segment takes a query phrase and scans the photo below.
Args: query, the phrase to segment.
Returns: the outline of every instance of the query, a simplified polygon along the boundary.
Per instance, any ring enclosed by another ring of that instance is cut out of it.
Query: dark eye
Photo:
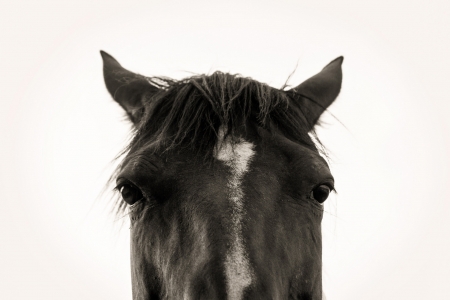
[[[319,203],[323,203],[328,197],[331,191],[331,189],[329,186],[325,185],[320,185],[312,190],[311,193],[311,198],[319,202]]]
[[[142,192],[136,187],[130,184],[123,184],[119,189],[120,192],[124,201],[130,205],[132,205],[143,198]]]

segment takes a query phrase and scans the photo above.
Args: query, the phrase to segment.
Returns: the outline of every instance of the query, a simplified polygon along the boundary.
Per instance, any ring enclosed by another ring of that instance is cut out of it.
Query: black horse
[[[116,101],[123,107],[134,126],[134,135],[116,175],[117,189],[121,194],[120,209],[128,208],[131,221],[131,254],[133,299],[322,299],[322,258],[321,223],[323,212],[323,203],[334,188],[334,181],[327,164],[310,135],[323,112],[339,95],[342,79],[342,57],[335,59],[320,72],[293,89],[276,89],[248,78],[217,72],[210,75],[195,76],[179,81],[166,78],[141,76],[125,69],[110,55],[101,51],[104,63],[104,76],[107,89]]]

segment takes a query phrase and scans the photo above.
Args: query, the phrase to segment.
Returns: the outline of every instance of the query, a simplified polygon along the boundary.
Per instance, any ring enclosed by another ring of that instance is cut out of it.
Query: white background
[[[110,213],[111,188],[100,194],[114,166],[113,159],[126,143],[129,127],[119,107],[110,98],[103,84],[100,48],[114,55],[127,69],[147,75],[160,75],[181,78],[193,73],[210,73],[217,70],[241,73],[279,88],[298,64],[290,83],[296,85],[317,72],[336,56],[345,55],[343,91],[330,111],[339,121],[328,114],[318,134],[329,150],[338,193],[327,202],[323,225],[324,243],[324,290],[328,299],[450,299],[450,150],[450,57],[450,1],[417,1],[355,1],[101,1],[73,0],[3,1],[0,16],[1,169],[0,248],[0,299],[131,299],[129,262],[128,221],[123,222]]]

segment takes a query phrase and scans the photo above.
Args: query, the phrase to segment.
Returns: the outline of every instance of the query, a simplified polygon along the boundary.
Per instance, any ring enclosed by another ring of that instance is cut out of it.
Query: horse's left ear
[[[300,95],[299,104],[305,115],[309,126],[308,130],[311,130],[317,122],[323,111],[327,109],[336,98],[340,92],[342,81],[342,71],[341,67],[343,60],[343,56],[337,58],[324,67],[323,70],[314,76],[308,79],[292,90],[296,93]]]
[[[103,61],[103,68],[104,78],[107,89],[116,102],[121,105],[126,112],[132,122],[137,125],[144,113],[143,99],[148,96],[157,92],[158,88],[150,84],[150,82],[143,76],[129,71],[122,67],[117,60],[107,53],[103,51],[100,51]]]

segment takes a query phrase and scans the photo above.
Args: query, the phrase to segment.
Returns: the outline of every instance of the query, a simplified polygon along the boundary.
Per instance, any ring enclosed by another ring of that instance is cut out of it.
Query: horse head
[[[342,56],[334,60],[321,71],[291,90],[277,89],[248,78],[219,72],[179,80],[157,77],[146,77],[126,70],[109,54],[102,52],[106,87],[114,99],[125,111],[133,125],[134,135],[116,175],[117,189],[121,194],[120,207],[128,210],[131,222],[131,258],[133,299],[322,299],[322,257],[321,223],[323,212],[323,203],[334,188],[334,181],[328,166],[311,135],[323,111],[333,102],[340,92],[342,77]]]

